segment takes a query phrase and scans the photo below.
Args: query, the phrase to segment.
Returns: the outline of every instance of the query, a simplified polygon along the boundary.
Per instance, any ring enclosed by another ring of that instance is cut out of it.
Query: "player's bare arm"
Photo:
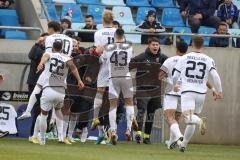
[[[44,68],[44,64],[49,60],[50,56],[48,53],[44,53],[44,55],[43,55],[39,64],[37,68],[37,72],[35,73],[38,73],[40,71]]]
[[[67,65],[70,69],[73,74],[77,80],[78,82],[78,87],[79,89],[83,89],[84,88],[84,84],[81,79],[79,75],[78,71],[72,60],[69,60],[67,63]]]
[[[167,73],[162,70],[160,70],[159,76],[159,80],[164,80],[162,79],[167,78]]]

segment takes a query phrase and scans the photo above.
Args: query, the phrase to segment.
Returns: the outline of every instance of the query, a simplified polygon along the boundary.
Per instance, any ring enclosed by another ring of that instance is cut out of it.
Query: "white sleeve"
[[[176,85],[181,74],[181,72],[183,68],[183,66],[184,58],[182,58],[184,57],[180,58],[175,67],[173,73],[173,85],[175,86]]]
[[[100,43],[101,39],[100,41],[101,38],[98,36],[98,32],[95,32],[94,37],[94,46],[101,46],[101,41]]]
[[[50,36],[48,36],[45,41],[45,52],[53,53],[52,52],[52,44],[53,46],[52,40]]]
[[[222,92],[222,88],[221,81],[220,77],[216,70],[217,69],[211,69],[210,72],[211,78],[212,76],[213,82],[215,87],[218,92]]]
[[[167,74],[169,73],[169,59],[167,59],[160,68],[161,70]]]

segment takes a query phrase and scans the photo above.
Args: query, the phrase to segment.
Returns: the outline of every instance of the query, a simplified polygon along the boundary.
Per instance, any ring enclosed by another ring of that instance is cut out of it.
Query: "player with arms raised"
[[[71,56],[72,53],[73,43],[71,38],[65,35],[59,33],[62,31],[59,23],[55,21],[52,21],[48,23],[48,32],[50,36],[47,37],[45,43],[45,52],[50,53],[52,53],[53,45],[54,42],[57,41],[62,42],[63,46],[62,51],[63,53],[69,56]],[[21,120],[32,117],[31,116],[31,111],[33,107],[37,100],[36,97],[36,95],[40,93],[42,89],[42,86],[38,85],[36,85],[29,99],[29,102],[26,110],[19,118],[18,116],[18,120]],[[42,75],[40,75],[39,79],[42,79]]]
[[[38,81],[37,84],[39,84],[43,87],[43,91],[42,93],[40,107],[41,105],[41,113],[38,117],[36,122],[39,127],[40,131],[40,144],[43,145],[45,144],[45,135],[47,127],[47,119],[48,113],[53,107],[55,108],[55,112],[58,118],[63,118],[63,116],[61,110],[60,110],[63,105],[63,103],[65,95],[65,91],[66,87],[65,80],[67,76],[68,68],[70,68],[70,69],[77,80],[79,89],[83,88],[84,86],[83,82],[82,82],[77,69],[72,60],[69,56],[63,53],[61,53],[62,47],[62,42],[60,41],[55,41],[53,44],[53,53],[50,53],[50,54],[46,52],[43,56],[39,65],[38,66],[37,70],[39,71],[43,69],[44,67],[44,70],[42,74],[41,75],[43,78]]]
[[[204,47],[204,41],[203,37],[199,36],[194,36],[192,43],[192,48],[193,52],[191,52],[181,57],[181,59],[177,62],[173,76],[173,85],[176,85],[179,78],[181,78],[181,109],[185,119],[185,123],[187,124],[185,131],[183,140],[180,144],[180,152],[184,152],[187,145],[194,133],[196,125],[199,125],[200,129],[203,132],[205,132],[205,125],[201,119],[197,115],[201,113],[205,98],[207,90],[207,86],[208,76],[211,75],[216,89],[215,99],[221,99],[223,98],[221,82],[219,75],[216,70],[214,60],[208,56],[203,53],[202,51]]]

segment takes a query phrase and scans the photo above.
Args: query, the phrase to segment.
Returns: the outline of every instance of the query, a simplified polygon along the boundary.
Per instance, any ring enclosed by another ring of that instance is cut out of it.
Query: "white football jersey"
[[[117,28],[109,27],[105,27],[107,28],[103,28],[95,32],[94,37],[94,45],[97,46],[102,46],[102,47],[107,44],[113,43],[114,41],[114,36],[116,29]],[[105,61],[103,61],[100,67],[99,74],[98,72],[97,85],[99,87],[108,87],[108,80],[109,74],[108,67]],[[101,54],[100,58],[101,60],[101,56],[102,56]]]
[[[48,86],[52,87],[57,86],[61,86],[66,88],[66,79],[68,71],[67,62],[68,61],[72,58],[62,53],[53,53],[48,55],[50,55],[50,57],[48,61],[45,65],[44,71],[42,73],[40,77],[37,82],[37,84],[41,85],[44,88]],[[48,54],[47,52],[46,54]]]
[[[17,114],[14,107],[12,105],[4,103],[0,103],[0,130],[3,131],[7,131],[11,134],[15,134],[17,133],[16,124],[16,120]]]
[[[173,89],[173,76],[174,68],[176,65],[178,61],[181,57],[181,56],[176,55],[178,56],[174,56],[169,58],[165,61],[164,62],[162,66],[161,65],[161,70],[163,70],[167,75],[167,79],[166,94],[171,95],[180,95],[181,92],[180,91],[178,92],[174,92]],[[180,78],[178,84],[180,83],[181,85],[181,81]]]
[[[131,45],[126,43],[114,43],[106,46],[101,58],[102,61],[106,61],[107,67],[108,65],[109,74],[109,78],[122,77],[131,77],[131,75],[129,69],[129,64],[131,59],[133,55],[133,49]]]
[[[117,28],[109,27],[105,27],[107,28],[103,28],[95,32],[94,37],[94,45],[97,46],[103,46],[107,44],[114,43],[114,36],[116,29]]]
[[[181,79],[182,83],[181,87],[182,93],[185,92],[193,92],[205,94],[207,92],[207,88],[206,84],[208,80],[209,72],[213,69],[215,69],[215,64],[213,59],[203,53],[190,52],[180,58],[175,67],[176,71],[180,72],[181,74]]]
[[[67,56],[71,56],[73,48],[73,45],[72,38],[68,37],[67,35],[61,34],[53,34],[51,35],[46,38],[45,45],[45,52],[52,53],[53,45],[54,42],[57,41],[61,41],[63,45],[62,50],[63,53],[69,55]]]

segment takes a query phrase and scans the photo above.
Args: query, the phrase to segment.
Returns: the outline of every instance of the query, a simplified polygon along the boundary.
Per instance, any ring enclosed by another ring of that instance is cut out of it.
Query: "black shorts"
[[[78,99],[71,99],[72,103],[70,109],[71,112],[74,113],[90,112],[93,107],[93,101],[91,101],[91,100],[80,97],[76,98]]]

